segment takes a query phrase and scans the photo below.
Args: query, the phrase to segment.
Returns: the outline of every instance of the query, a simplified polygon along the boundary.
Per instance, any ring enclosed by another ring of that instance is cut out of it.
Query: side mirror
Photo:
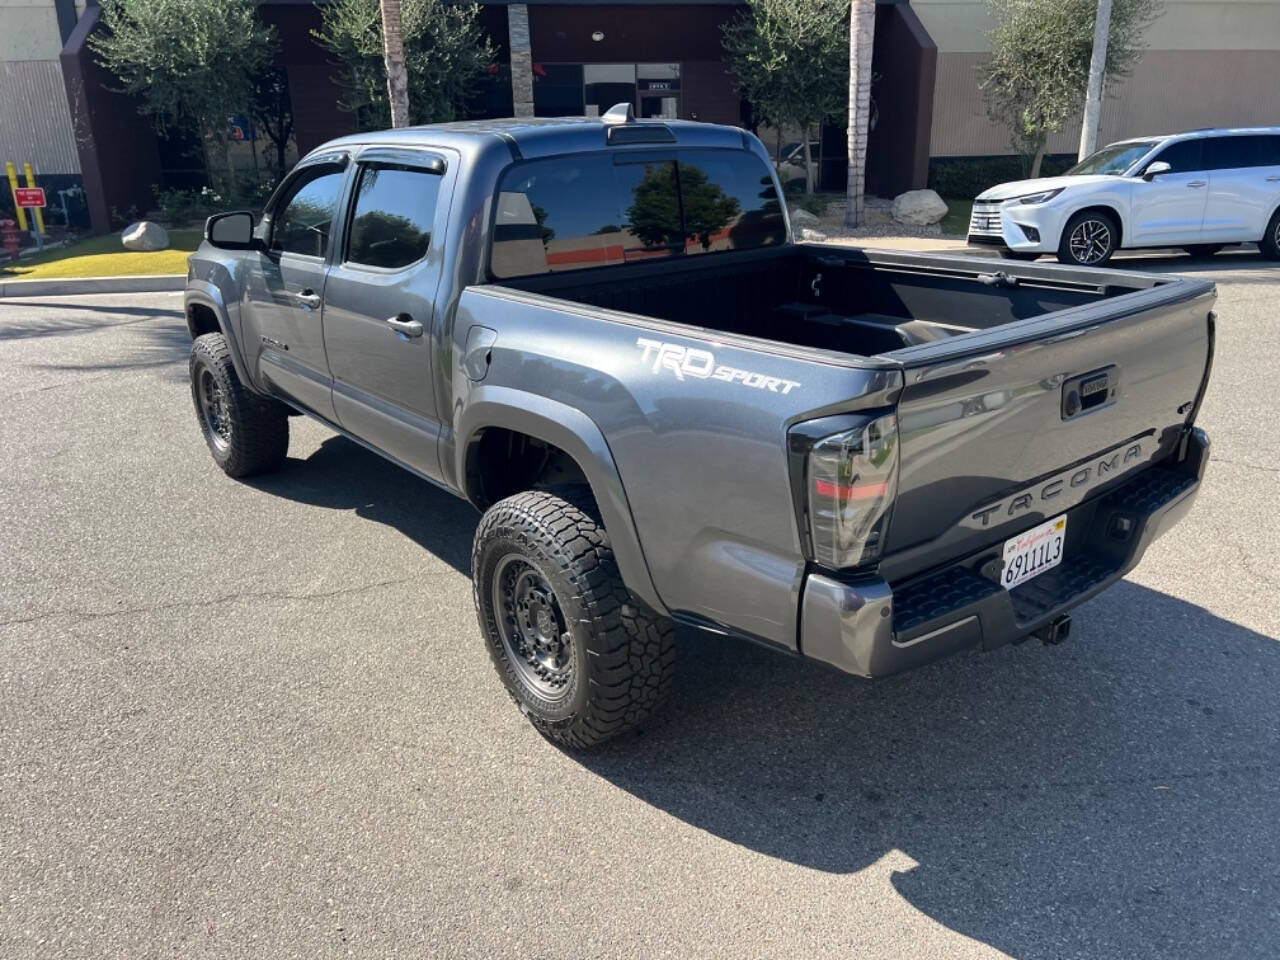
[[[1170,164],[1164,161],[1155,161],[1147,166],[1142,176],[1145,181],[1150,182],[1157,176],[1163,174],[1171,172],[1172,168]]]
[[[214,247],[230,250],[243,250],[258,249],[260,244],[253,234],[255,222],[253,214],[249,211],[233,211],[214,215],[208,218],[204,230],[204,238]]]

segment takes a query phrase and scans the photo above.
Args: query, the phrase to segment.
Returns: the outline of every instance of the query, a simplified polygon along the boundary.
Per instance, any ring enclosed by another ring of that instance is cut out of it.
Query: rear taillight
[[[789,433],[792,479],[798,518],[807,555],[817,563],[835,569],[873,563],[879,559],[896,490],[898,458],[898,431],[895,413],[879,413],[835,416],[796,425]]]

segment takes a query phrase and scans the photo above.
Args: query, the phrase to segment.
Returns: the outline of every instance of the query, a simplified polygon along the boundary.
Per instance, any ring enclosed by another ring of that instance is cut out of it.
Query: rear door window
[[[1214,170],[1239,169],[1270,165],[1270,161],[1266,159],[1269,138],[1261,135],[1241,135],[1237,136],[1211,138],[1206,143],[1206,168]]]
[[[375,163],[361,166],[354,202],[346,258],[349,263],[392,269],[407,266],[425,257],[429,248],[442,176],[437,173],[412,167]]]
[[[494,277],[505,278],[766,245],[785,241],[785,224],[769,170],[759,158],[742,150],[706,150],[600,153],[535,161],[512,166],[500,181],[490,265]]]

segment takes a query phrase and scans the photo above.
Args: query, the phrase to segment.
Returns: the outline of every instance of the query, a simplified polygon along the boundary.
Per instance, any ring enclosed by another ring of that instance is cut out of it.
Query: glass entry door
[[[679,115],[680,76],[680,63],[637,64],[638,114],[643,118],[677,119]]]

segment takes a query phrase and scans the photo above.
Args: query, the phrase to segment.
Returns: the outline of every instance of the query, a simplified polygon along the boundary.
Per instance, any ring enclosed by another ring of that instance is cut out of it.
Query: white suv
[[[1023,260],[1054,252],[1062,263],[1091,266],[1104,265],[1118,248],[1181,247],[1194,254],[1209,255],[1229,244],[1257,243],[1265,256],[1280,260],[1280,127],[1204,130],[1170,136],[1135,139],[1108,145],[1058,177],[1003,183],[982,193],[974,202],[968,234],[968,243],[999,245],[1003,255]]]

